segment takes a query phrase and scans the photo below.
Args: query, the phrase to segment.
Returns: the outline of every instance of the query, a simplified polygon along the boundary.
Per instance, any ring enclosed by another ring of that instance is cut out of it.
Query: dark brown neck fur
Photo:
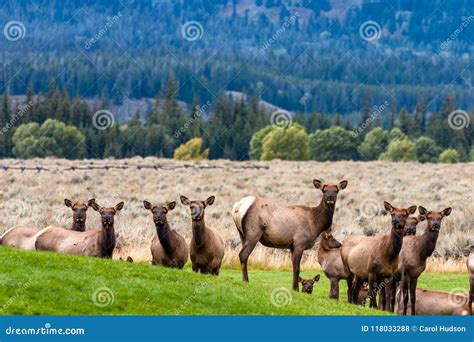
[[[171,236],[171,230],[167,221],[166,221],[162,224],[156,224],[156,229],[158,237],[159,240],[161,245],[165,251],[168,255],[172,254],[173,250],[171,239],[170,234]]]
[[[432,255],[436,247],[436,245],[439,234],[438,232],[434,232],[429,229],[429,227],[427,227],[424,233],[419,237],[422,243],[421,243],[419,252],[420,254],[420,259],[425,260]]]
[[[198,221],[193,219],[192,224],[192,228],[193,234],[197,248],[199,248],[204,245],[206,238],[206,229],[205,225],[204,218],[203,219]]]
[[[330,208],[324,201],[322,198],[320,204],[316,207],[311,208],[315,225],[317,229],[317,237],[322,232],[330,228],[331,227],[333,218],[335,205]]]
[[[83,232],[85,231],[85,222],[83,223],[77,223],[74,219],[73,221],[72,228],[70,228],[74,231],[78,231]]]
[[[113,225],[106,227],[103,223],[102,227],[102,231],[99,239],[99,243],[101,247],[102,251],[102,257],[108,258],[112,258],[113,251],[115,247],[116,243],[116,241],[114,229]]]
[[[388,241],[388,245],[386,250],[388,251],[388,257],[390,261],[393,260],[398,257],[399,254],[402,247],[403,239],[403,229],[401,233],[397,233],[395,229],[395,228],[392,227],[389,237]]]

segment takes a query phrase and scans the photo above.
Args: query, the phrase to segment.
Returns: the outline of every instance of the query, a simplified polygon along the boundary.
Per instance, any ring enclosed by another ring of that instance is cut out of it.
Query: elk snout
[[[412,236],[416,235],[416,229],[414,228],[405,228],[405,235],[408,236]]]
[[[398,228],[399,228],[403,227],[400,221],[401,220],[396,219],[392,219],[392,226]]]
[[[431,226],[432,230],[434,230],[439,231],[440,229],[440,224],[438,223],[433,223]]]

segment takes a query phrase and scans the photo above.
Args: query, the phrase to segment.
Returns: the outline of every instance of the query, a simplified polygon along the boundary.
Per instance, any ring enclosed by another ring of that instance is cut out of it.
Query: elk
[[[4,245],[27,250],[35,250],[35,235],[42,229],[38,228],[33,228],[22,226],[16,226],[7,230],[0,238],[0,243]],[[72,209],[73,215],[73,220],[71,230],[78,231],[85,231],[86,213],[88,208],[87,204],[79,202],[73,204],[71,200],[67,199],[63,199],[66,206]]]
[[[146,201],[143,202],[145,209],[152,211],[153,217],[153,221],[155,224],[156,232],[151,241],[152,265],[162,265],[168,267],[182,269],[187,261],[189,252],[187,244],[184,238],[179,233],[174,230],[171,230],[167,218],[167,213],[175,208],[176,202],[171,202],[164,206],[158,205],[153,206],[150,202]]]
[[[468,315],[469,312],[468,307],[468,297],[460,293],[452,293],[444,291],[436,291],[417,288],[416,291],[416,308],[413,314],[418,315]],[[397,292],[397,298],[401,298],[401,288],[399,288]],[[397,312],[398,314],[402,314],[403,310],[399,305]]]
[[[314,277],[314,278],[306,280],[299,277],[298,280],[302,285],[302,291],[303,293],[312,294],[314,284],[320,280],[320,276],[319,274]]]
[[[35,244],[36,250],[40,250],[53,251],[61,253],[106,258],[112,258],[113,251],[115,247],[116,243],[114,224],[114,216],[124,207],[124,202],[120,202],[114,207],[107,208],[99,206],[94,199],[90,199],[87,206],[91,207],[101,215],[102,230],[90,230],[83,232],[79,232],[52,226],[44,229],[36,234],[36,240]]]
[[[341,249],[341,255],[345,270],[347,274],[348,294],[348,303],[357,303],[360,287],[365,280],[369,283],[370,303],[370,307],[377,308],[376,294],[380,288],[381,292],[380,297],[382,301],[382,308],[386,310],[386,293],[385,286],[376,286],[382,283],[387,284],[398,267],[398,258],[403,242],[403,233],[407,217],[416,211],[417,206],[411,206],[407,209],[403,208],[395,208],[389,203],[385,201],[384,204],[385,209],[391,214],[392,222],[392,227],[390,232],[386,234],[375,236],[350,236],[344,242]]]
[[[421,222],[425,220],[425,218],[422,214],[418,216],[411,216],[407,218],[404,230],[404,236],[415,236],[416,234],[417,229],[417,225]]]
[[[467,267],[470,274],[470,282],[469,301],[468,305],[469,309],[469,314],[472,315],[473,313],[472,308],[472,304],[474,297],[474,253],[471,253],[468,258],[467,261]]]
[[[180,196],[181,203],[191,208],[192,226],[192,230],[193,236],[190,243],[190,257],[192,264],[192,269],[195,273],[199,271],[204,274],[210,274],[218,276],[220,271],[221,264],[224,256],[224,242],[217,232],[206,226],[204,219],[205,208],[213,204],[215,200],[214,196],[209,197],[205,201],[197,200],[190,200],[184,196]]]
[[[339,299],[339,280],[347,278],[347,274],[345,271],[341,256],[341,243],[334,238],[330,230],[327,230],[321,234],[319,247],[317,257],[318,255],[318,261],[327,277],[330,281],[330,285],[329,298],[335,299]]]
[[[439,233],[441,226],[441,222],[443,218],[450,215],[452,208],[449,207],[440,212],[432,211],[428,212],[424,207],[420,206],[418,209],[420,214],[426,218],[427,222],[427,226],[423,234],[418,236],[407,236],[404,240],[403,246],[399,256],[399,262],[397,270],[394,274],[393,284],[391,288],[392,296],[392,301],[390,309],[393,310],[394,306],[393,300],[396,289],[395,283],[399,280],[401,291],[401,299],[403,299],[403,314],[406,315],[409,296],[411,297],[411,314],[415,315],[416,299],[416,287],[418,278],[426,268],[426,259],[431,256],[435,249]],[[401,301],[398,306],[400,307]]]

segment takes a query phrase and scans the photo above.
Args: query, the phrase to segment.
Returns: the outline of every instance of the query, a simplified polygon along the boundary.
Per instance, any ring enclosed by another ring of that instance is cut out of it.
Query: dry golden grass
[[[215,204],[206,210],[206,223],[219,231],[226,242],[225,264],[230,267],[238,267],[239,238],[230,214],[233,203],[244,196],[251,195],[263,196],[280,203],[312,205],[319,203],[321,192],[312,187],[312,180],[317,177],[325,182],[338,182],[344,179],[349,181],[348,188],[339,194],[333,227],[334,234],[341,242],[349,234],[382,233],[389,229],[390,218],[382,213],[382,203],[384,199],[396,206],[423,205],[429,210],[441,210],[449,206],[453,207],[452,215],[444,219],[436,251],[440,258],[431,258],[427,269],[436,271],[455,272],[465,270],[463,255],[469,245],[474,244],[473,227],[474,217],[473,184],[474,164],[430,164],[374,162],[292,162],[276,161],[257,164],[268,165],[269,169],[241,169],[241,165],[250,165],[254,162],[204,161],[193,165],[208,165],[222,167],[217,169],[184,168],[170,169],[85,170],[61,171],[62,166],[85,165],[92,161],[71,161],[50,159],[28,161],[2,160],[0,165],[17,165],[40,166],[50,169],[50,172],[21,171],[15,170],[2,171],[0,199],[0,233],[17,224],[44,227],[50,225],[69,226],[71,222],[71,211],[63,205],[63,198],[69,198],[74,201],[85,201],[94,197],[101,206],[111,206],[123,200],[126,204],[124,209],[116,219],[116,229],[118,236],[118,247],[114,257],[132,256],[136,260],[150,260],[149,241],[155,231],[150,212],[143,208],[142,201],[146,199],[155,204],[174,200],[178,202],[177,208],[169,214],[169,223],[189,240],[191,235],[189,210],[179,203],[179,195],[183,194],[192,199],[204,199],[211,195],[216,195]],[[287,269],[291,266],[288,251],[274,250],[258,246],[250,258],[251,265],[264,268]],[[170,167],[184,165],[184,163],[154,158],[135,158],[126,160],[93,161],[96,164],[158,164]],[[304,254],[303,269],[318,269],[316,247]],[[88,228],[100,227],[99,215],[90,209],[88,213]],[[426,223],[420,223],[419,232],[424,229]]]

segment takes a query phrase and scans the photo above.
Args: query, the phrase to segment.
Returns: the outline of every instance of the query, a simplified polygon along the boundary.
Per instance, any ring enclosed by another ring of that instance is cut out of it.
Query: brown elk
[[[107,208],[99,206],[93,199],[88,202],[88,206],[99,212],[101,216],[102,230],[90,230],[83,232],[73,231],[59,227],[48,227],[39,232],[36,236],[36,241],[35,246],[37,250],[53,251],[68,254],[73,254],[106,258],[112,258],[113,251],[115,247],[116,243],[114,224],[114,216],[124,207],[124,202],[120,202],[114,207]]]
[[[214,196],[209,197],[205,201],[197,200],[190,200],[184,196],[180,196],[181,203],[191,208],[192,228],[193,236],[190,243],[190,257],[192,264],[192,269],[195,273],[199,271],[204,274],[219,275],[220,269],[224,255],[225,246],[223,241],[217,232],[206,226],[204,219],[205,212],[205,208],[213,204],[215,200]]]
[[[469,301],[468,305],[469,307],[469,314],[472,315],[473,313],[472,307],[472,303],[474,298],[474,253],[471,253],[468,258],[467,261],[467,267],[470,274],[470,282]]]
[[[187,244],[184,238],[177,232],[171,229],[168,222],[167,217],[168,212],[174,209],[176,205],[174,201],[169,203],[165,206],[157,205],[153,206],[150,202],[144,201],[144,207],[152,212],[156,230],[156,235],[154,235],[151,241],[152,265],[161,265],[169,267],[182,269],[187,261],[189,252]]]
[[[334,238],[330,230],[327,230],[320,235],[320,243],[318,251],[318,261],[322,268],[325,274],[330,279],[330,285],[329,298],[335,299],[339,299],[339,280],[347,278],[347,274],[345,271],[341,256],[341,243]]]
[[[447,208],[440,212],[432,211],[427,211],[424,207],[420,206],[419,213],[427,219],[427,226],[425,231],[422,235],[416,236],[407,236],[404,240],[402,249],[399,256],[399,261],[397,270],[394,274],[393,282],[400,281],[401,296],[402,302],[398,303],[399,308],[403,301],[403,314],[406,315],[409,293],[411,298],[411,314],[414,315],[416,310],[416,291],[417,281],[419,277],[426,268],[426,260],[435,250],[441,224],[443,218],[450,215],[452,208]],[[395,287],[393,284],[391,290],[393,299]],[[392,301],[390,309],[393,309],[394,304]]]
[[[22,226],[16,226],[7,230],[0,238],[0,244],[22,249],[31,250],[35,250],[35,235],[42,229]],[[71,230],[78,231],[85,231],[87,204],[79,202],[73,204],[69,199],[65,199],[64,202],[66,206],[72,209],[73,215],[73,220]]]
[[[320,280],[320,276],[319,274],[314,277],[314,278],[306,280],[299,277],[298,281],[302,284],[302,291],[303,293],[312,294],[314,284]]]
[[[293,289],[298,292],[298,281],[301,259],[304,251],[313,247],[318,236],[324,231],[331,228],[338,191],[346,188],[348,182],[344,180],[337,185],[331,184],[324,184],[319,180],[314,179],[313,183],[315,188],[322,190],[323,196],[318,206],[311,207],[296,205],[283,205],[275,204],[263,198],[251,196],[243,198],[234,204],[232,214],[242,242],[242,248],[239,254],[241,265],[243,281],[248,281],[247,261],[258,242],[267,247],[283,249],[290,249],[292,254],[293,274]]]
[[[422,214],[418,216],[411,216],[407,218],[404,230],[404,236],[415,236],[417,231],[417,225],[421,222],[425,220],[425,218]]]
[[[392,222],[392,227],[390,232],[386,234],[375,236],[350,236],[345,240],[341,249],[341,254],[345,270],[347,272],[348,298],[348,303],[357,303],[360,287],[364,281],[368,281],[369,285],[370,301],[370,307],[377,308],[376,296],[380,288],[380,296],[382,303],[382,308],[386,310],[386,291],[385,286],[378,287],[377,284],[386,283],[391,280],[393,273],[397,270],[398,264],[398,258],[403,242],[403,232],[406,220],[408,216],[416,211],[417,206],[411,206],[407,209],[403,208],[395,208],[389,202],[384,202],[384,207],[391,214]]]
[[[460,293],[452,293],[444,291],[435,291],[417,288],[416,291],[416,308],[413,314],[418,315],[441,315],[445,316],[450,315],[469,315],[468,304],[468,297]],[[403,312],[403,308],[399,306],[396,311],[400,316]],[[401,295],[401,288],[399,288],[397,292],[397,298],[400,299]]]

